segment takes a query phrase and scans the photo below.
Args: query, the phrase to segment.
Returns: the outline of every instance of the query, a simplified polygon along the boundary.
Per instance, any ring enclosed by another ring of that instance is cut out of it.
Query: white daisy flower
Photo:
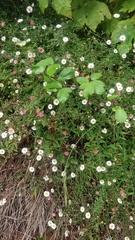
[[[89,69],[93,69],[94,67],[94,63],[89,63],[88,66]]]
[[[31,69],[27,69],[26,72],[26,74],[30,75],[32,72],[32,70]]]
[[[115,229],[115,224],[111,223],[110,222],[109,227],[112,231],[113,230]]]
[[[63,37],[63,42],[65,43],[69,41],[68,37]]]
[[[114,18],[119,18],[120,16],[120,14],[116,13],[112,16],[114,16]]]
[[[120,41],[125,41],[126,40],[126,36],[125,35],[121,35],[119,38]]]
[[[34,10],[33,9],[31,6],[28,6],[26,9],[27,12],[30,13]]]

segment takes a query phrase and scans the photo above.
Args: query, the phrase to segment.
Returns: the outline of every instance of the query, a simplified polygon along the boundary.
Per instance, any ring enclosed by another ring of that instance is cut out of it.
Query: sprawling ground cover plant
[[[38,8],[33,4],[25,7],[25,13],[14,19],[8,19],[7,16],[1,19],[1,24],[0,81],[1,100],[0,107],[0,196],[0,220],[1,226],[0,233],[1,239],[81,239],[120,239],[124,240],[133,239],[135,235],[134,226],[134,195],[135,183],[134,179],[135,167],[134,161],[135,157],[135,96],[134,45],[130,54],[120,56],[117,51],[117,45],[112,45],[110,39],[106,39],[93,33],[85,27],[81,30],[77,30],[76,25],[70,20],[56,16],[51,12],[44,18],[39,12]],[[121,33],[121,38],[124,42],[124,33]]]

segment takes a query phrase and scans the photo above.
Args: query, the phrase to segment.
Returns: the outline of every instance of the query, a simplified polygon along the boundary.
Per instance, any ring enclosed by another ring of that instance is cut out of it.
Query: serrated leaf
[[[128,20],[123,20],[118,23],[115,28],[113,32],[112,33],[112,42],[115,44],[121,41],[119,40],[121,39],[119,39],[121,35],[125,35],[126,37],[125,41],[121,43],[120,47],[119,45],[119,50],[121,54],[125,53],[125,54],[129,52],[129,51],[132,47],[132,42],[134,38],[135,40],[135,33],[134,20],[132,19],[126,19]],[[124,50],[125,47],[125,52]]]
[[[94,92],[94,85],[93,87],[91,83],[89,83],[89,84],[83,91],[83,95],[87,100],[90,94],[91,96]]]
[[[97,80],[94,80],[94,81],[86,83],[81,84],[79,88],[82,89],[83,89],[83,96],[87,99],[89,95],[93,95],[91,94],[95,93],[99,95],[103,93],[104,92],[104,88],[105,84],[101,81]]]
[[[94,85],[94,90],[96,94],[101,95],[104,91],[105,84],[101,81],[97,80],[96,80],[92,82],[93,87]]]
[[[79,26],[80,27],[82,27],[85,23],[91,30],[95,31],[97,27],[104,19],[104,17],[111,19],[111,14],[109,10],[107,5],[105,3],[97,1],[90,1],[92,2],[87,2],[80,7],[80,9],[75,10],[73,13],[73,17],[75,21],[76,21]]]
[[[120,108],[118,108],[115,112],[115,117],[116,121],[119,121],[117,122],[122,123],[126,121],[128,117],[127,114],[124,109]]]
[[[33,70],[35,74],[40,74],[44,72],[45,68],[46,67],[40,66],[39,67],[37,66],[38,67],[34,69],[32,66],[32,70]]]
[[[95,80],[99,79],[102,75],[101,73],[95,73],[90,76],[91,80]]]
[[[49,76],[53,76],[54,74],[57,70],[58,68],[59,70],[60,66],[59,64],[54,64],[48,67],[46,72]]]
[[[89,82],[89,80],[87,78],[83,77],[77,77],[76,80],[79,84],[81,84]]]
[[[122,8],[118,11],[123,12],[128,12],[129,13],[134,11],[135,9],[135,1],[133,0],[127,0],[125,1],[121,4]]]
[[[52,0],[52,5],[55,10],[57,13],[57,14],[61,14],[67,17],[71,18],[72,16],[71,8],[71,4],[72,0],[59,0],[55,1],[57,0]]]
[[[82,83],[79,88],[80,89],[84,89],[90,86],[91,84],[91,82],[84,82],[86,83]]]
[[[75,70],[71,67],[66,67],[68,68],[64,68],[60,73],[58,77],[58,80],[63,80],[61,81],[69,80],[73,78],[74,78],[75,72]]]
[[[48,7],[48,0],[37,0],[39,3],[39,7],[42,13],[44,14],[45,9]]]
[[[40,61],[35,65],[33,65],[33,67],[37,66],[35,67],[39,66],[38,67],[42,66],[42,67],[46,68],[46,66],[54,64],[54,62],[52,58],[48,58]]]
[[[61,102],[64,103],[68,98],[69,97],[69,93],[70,93],[73,91],[69,88],[63,88],[60,90],[59,91],[57,95],[57,99]]]
[[[62,88],[61,82],[60,84],[59,82],[54,80],[52,83],[48,84],[43,88],[48,90],[52,89],[56,89],[59,88],[57,89]]]

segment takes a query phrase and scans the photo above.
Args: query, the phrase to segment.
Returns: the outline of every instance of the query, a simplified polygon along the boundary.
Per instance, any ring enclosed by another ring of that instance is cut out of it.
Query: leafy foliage
[[[120,12],[128,12],[129,13],[134,11],[135,9],[135,1],[129,0],[125,0],[122,4],[122,6],[120,10]]]
[[[124,20],[119,22],[116,26],[115,29],[112,34],[112,40],[114,44],[119,43],[120,41],[120,36],[123,35],[126,37],[125,41],[122,42],[118,47],[118,49],[121,55],[124,54],[128,53],[129,51],[132,47],[132,41],[135,40],[135,34],[134,19],[131,18],[131,19]]]
[[[57,0],[52,0],[52,5],[54,9],[55,9],[58,14],[62,14],[63,15],[70,18],[72,17],[71,8],[71,1],[73,0],[59,0],[55,1]]]
[[[44,13],[45,10],[48,6],[48,0],[37,0],[39,3],[39,7],[42,13]]]
[[[73,17],[79,27],[83,27],[84,23],[85,24],[92,30],[95,31],[97,27],[104,19],[104,17],[111,19],[111,15],[109,10],[106,4],[102,2],[97,1],[93,1],[91,2],[86,2],[81,8],[77,9],[73,12]]]

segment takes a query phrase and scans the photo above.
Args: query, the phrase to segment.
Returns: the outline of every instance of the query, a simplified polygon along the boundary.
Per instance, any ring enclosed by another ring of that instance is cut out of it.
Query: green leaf
[[[46,85],[44,88],[45,89],[50,90],[48,89],[53,89],[62,88],[61,82],[60,84],[59,82],[54,80],[52,83]]]
[[[75,74],[75,70],[71,67],[68,67],[64,69],[60,72],[58,79],[58,80],[62,81],[69,80],[73,78],[74,78]]]
[[[89,83],[89,84],[83,91],[83,95],[87,100],[90,94],[91,96],[94,92],[94,85],[93,87],[91,83]]]
[[[135,40],[135,34],[134,19],[128,18],[130,19],[120,21],[116,26],[113,32],[112,33],[112,42],[115,44],[121,41],[119,40],[121,39],[119,39],[121,35],[125,35],[126,37],[125,41],[121,43],[122,44],[118,47],[120,54],[126,53],[125,54],[129,52],[130,49],[132,49],[132,42],[134,38]]]
[[[83,89],[83,96],[87,99],[89,95],[93,95],[91,94],[95,93],[99,95],[103,93],[104,92],[104,88],[105,84],[101,81],[97,80],[94,80],[94,81],[86,83],[81,84],[79,88],[82,89]]]
[[[53,76],[54,74],[57,70],[58,68],[59,70],[60,66],[59,64],[54,64],[48,67],[46,72],[49,76]]]
[[[104,89],[105,85],[102,81],[96,80],[91,83],[94,88],[94,92],[99,95],[101,95],[104,91]]]
[[[51,80],[48,76],[44,76],[44,81],[46,82],[50,82]]]
[[[39,7],[42,13],[44,14],[45,9],[48,7],[48,0],[37,0],[39,3]]]
[[[97,27],[104,19],[104,17],[111,19],[111,14],[109,10],[107,5],[105,3],[93,0],[94,1],[85,2],[85,4],[81,4],[83,5],[77,9],[74,10],[73,15],[74,20],[76,21],[79,27],[82,27],[85,23],[91,30],[95,31]]]
[[[128,53],[130,49],[129,45],[126,44],[126,42],[124,42],[120,44],[117,48],[120,54],[120,55]]]
[[[55,10],[57,13],[57,14],[61,14],[67,17],[71,18],[72,16],[71,8],[71,4],[72,0],[59,0],[55,1],[57,0],[52,0],[52,5]]]
[[[83,77],[77,77],[76,80],[79,84],[81,84],[89,82],[89,80],[87,78]]]
[[[44,72],[45,68],[46,67],[40,66],[35,67],[37,68],[32,67],[32,72],[33,70],[35,74],[40,74]]]
[[[135,9],[135,1],[133,0],[128,0],[124,1],[121,5],[122,5],[122,8],[118,11],[123,12],[128,12],[129,13],[134,11]]]
[[[71,94],[72,90],[69,88],[63,88],[60,90],[59,91],[57,95],[58,100],[63,103],[68,99],[69,95],[70,92]]]
[[[125,110],[119,107],[120,108],[116,109],[115,113],[115,117],[116,121],[117,121],[121,123],[125,122],[126,121],[128,117],[126,112],[125,111]]]
[[[120,97],[120,95],[114,94],[111,96],[106,97],[109,99],[107,100],[112,100],[116,98]]]
[[[33,65],[33,67],[36,66],[40,67],[41,66],[45,68],[46,68],[46,66],[54,64],[54,62],[52,58],[48,58],[40,61],[35,65]]]
[[[95,80],[99,79],[102,75],[101,73],[95,73],[90,76],[91,80]]]

